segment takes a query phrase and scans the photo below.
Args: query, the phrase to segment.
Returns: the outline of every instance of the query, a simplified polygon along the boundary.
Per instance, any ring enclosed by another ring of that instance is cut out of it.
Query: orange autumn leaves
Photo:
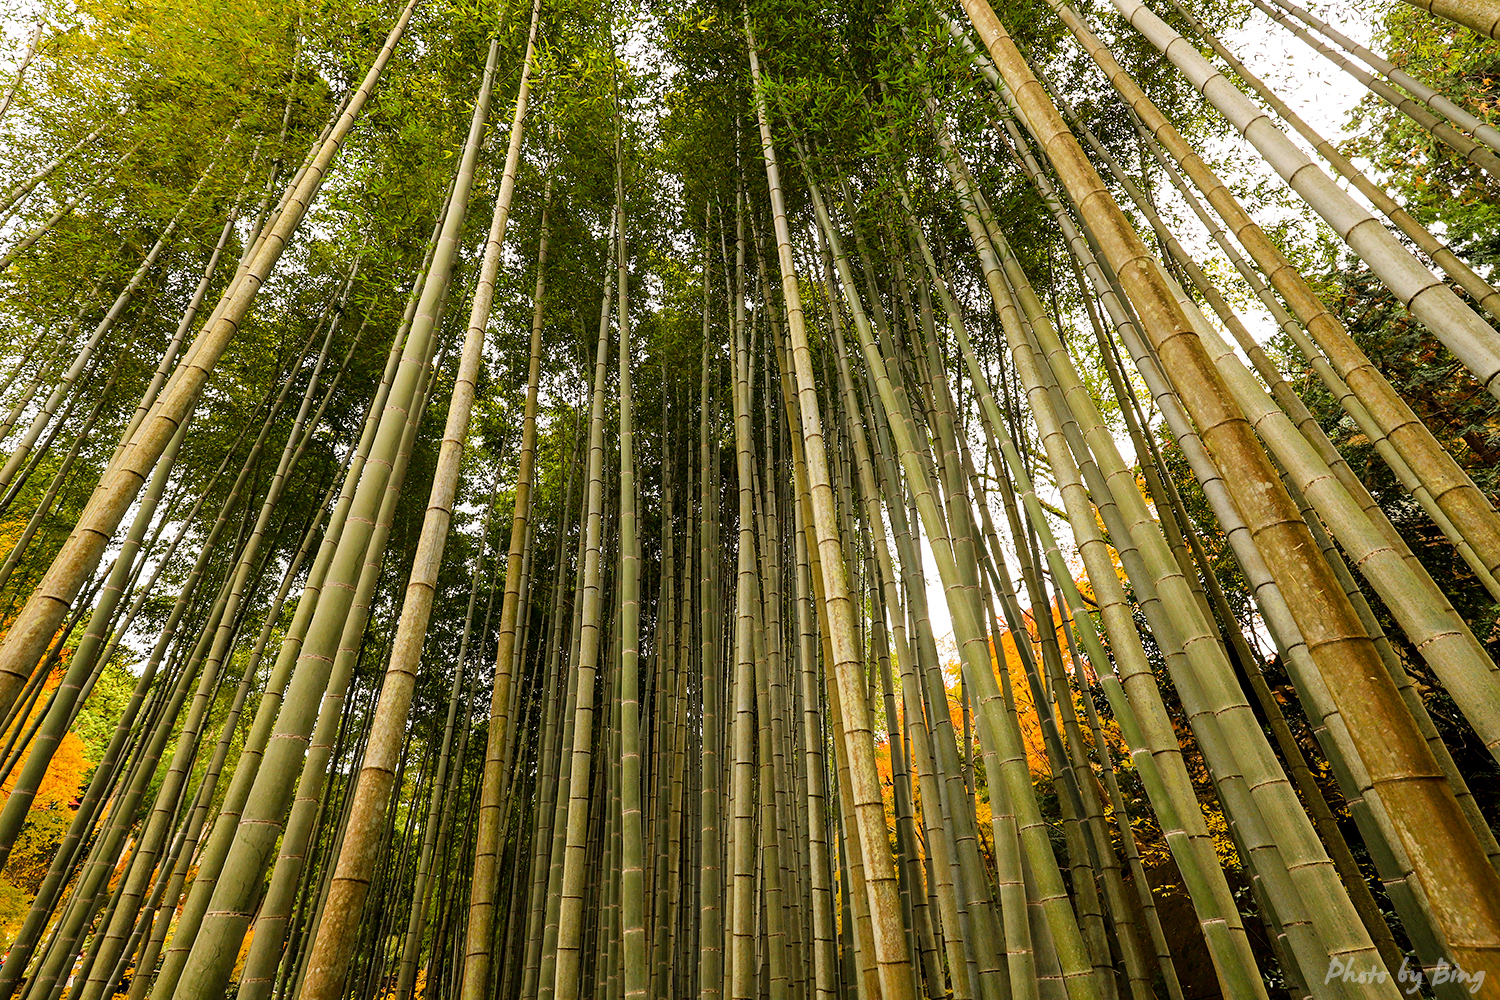
[[[999,656],[991,646],[991,663],[1014,705],[1033,781],[1050,782],[1053,771],[1045,747],[1041,723],[1036,708],[1033,691],[1027,680],[1014,633],[1007,630],[1000,633]],[[965,728],[959,665],[955,658],[943,668],[949,714],[956,739],[960,742],[959,751],[962,757]],[[894,829],[895,820],[891,750],[884,725],[877,727],[877,766],[884,794],[888,824]],[[1055,607],[1050,608],[1053,628],[1071,676],[1074,667],[1066,654],[1067,646],[1059,613]],[[987,788],[982,787],[982,776],[976,799],[977,818],[982,828],[987,826],[990,814]],[[1040,651],[1037,645],[1038,616],[1035,608],[1026,617],[1032,634],[1025,636],[1040,664]],[[1110,719],[1105,719],[1106,739],[1112,741],[1117,760],[1123,751]],[[919,798],[916,788],[916,773],[913,767],[910,784],[914,798]],[[1086,579],[1076,581],[1083,594],[1091,594]],[[976,770],[982,770],[982,763],[975,749]],[[969,721],[969,733],[975,733],[972,714]],[[881,700],[877,698],[874,705],[881,712]],[[904,719],[899,721],[904,736]],[[1056,707],[1047,706],[1055,716]],[[1046,612],[1042,612],[1041,620],[1046,621]],[[1083,669],[1092,673],[1086,663]]]
[[[56,849],[72,820],[83,785],[95,762],[88,759],[84,742],[75,732],[63,734],[27,815],[27,819],[0,877],[0,932],[10,936],[16,932],[37,889],[47,872]],[[69,650],[65,650],[26,711],[0,737],[0,745],[9,751],[19,728],[21,735],[28,733],[46,711],[49,695],[59,684],[66,669]],[[30,751],[23,749],[0,785],[0,806],[10,796]]]

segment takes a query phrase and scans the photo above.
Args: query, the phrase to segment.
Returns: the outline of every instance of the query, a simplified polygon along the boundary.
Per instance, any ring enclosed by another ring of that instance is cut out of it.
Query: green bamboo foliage
[[[75,529],[68,553],[53,560],[50,581],[37,587],[18,621],[7,632],[0,671],[8,680],[0,691],[0,704],[9,705],[85,580],[94,570],[108,541],[179,425],[185,422],[213,368],[308,209],[343,141],[367,102],[416,7],[413,1],[402,10],[361,86],[293,186],[288,188],[274,225],[259,239],[257,250],[221,300],[206,326],[212,333],[197,338],[140,429],[94,497],[94,508],[86,512]]]
[[[1249,5],[1341,73],[1387,131],[1336,146],[1235,41],[1238,11],[1196,0],[1113,0],[1113,16],[1069,3],[835,6],[551,3],[308,9],[276,1],[249,7],[59,8],[11,46],[13,71],[0,100],[0,436],[0,938],[0,998],[211,997],[798,1000],[1378,997],[1496,995],[1500,853],[1493,816],[1500,674],[1491,645],[1500,556],[1493,492],[1495,276],[1487,261],[1500,142],[1484,77],[1496,20],[1486,3],[1415,3],[1381,14],[1386,35],[1280,0]],[[1274,114],[1359,192],[1358,206],[1273,121]],[[489,131],[490,105],[515,97],[506,141]],[[1417,133],[1431,164],[1395,148]],[[468,207],[494,198],[487,228]]]

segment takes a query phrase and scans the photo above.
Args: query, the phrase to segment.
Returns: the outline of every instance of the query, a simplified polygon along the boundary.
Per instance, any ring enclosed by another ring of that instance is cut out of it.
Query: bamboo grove
[[[14,13],[0,116],[0,863],[0,999],[629,1000],[1160,1000],[1500,995],[1500,290],[1500,2],[1411,0],[1328,14],[1302,0],[745,0],[400,0],[50,1]],[[1323,136],[1242,43],[1272,38],[1293,73],[1331,73],[1360,94],[1355,138]]]

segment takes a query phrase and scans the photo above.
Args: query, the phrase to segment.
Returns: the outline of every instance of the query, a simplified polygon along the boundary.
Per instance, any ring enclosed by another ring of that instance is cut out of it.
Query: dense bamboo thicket
[[[0,180],[0,1000],[482,1000],[1149,1000],[1500,996],[1500,2],[1371,0],[1354,10],[1300,0],[747,0],[31,1],[6,9]],[[1314,72],[1356,95],[1341,137],[1307,104]]]

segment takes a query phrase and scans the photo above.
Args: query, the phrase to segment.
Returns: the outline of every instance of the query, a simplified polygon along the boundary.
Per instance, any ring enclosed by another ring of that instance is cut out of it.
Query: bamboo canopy
[[[1490,0],[1377,0],[1352,11],[1282,0],[824,0],[291,2],[39,0],[4,21],[0,139],[0,1000],[481,1000],[1240,1000],[1500,996],[1500,6]]]

